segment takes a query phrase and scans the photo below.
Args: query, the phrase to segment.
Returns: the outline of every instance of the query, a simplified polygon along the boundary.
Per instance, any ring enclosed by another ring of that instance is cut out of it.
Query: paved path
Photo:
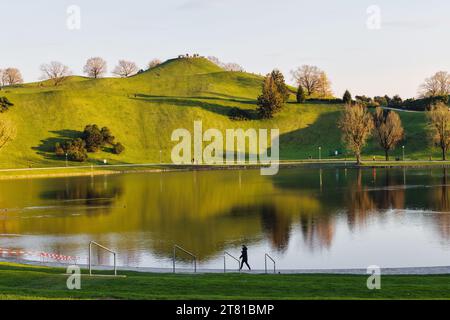
[[[381,275],[423,275],[450,274],[450,266],[432,266],[430,267],[412,267],[390,268],[381,268]],[[283,274],[339,274],[362,275],[367,275],[366,269],[281,269],[276,271],[276,273]],[[28,265],[32,265],[54,267],[60,267],[64,268],[69,265],[66,263],[46,262],[42,263],[37,261],[19,260],[8,259],[0,258],[0,261],[7,262],[13,262]],[[161,268],[139,267],[118,267],[118,271],[130,271],[154,273],[172,273],[172,268]],[[208,269],[199,268],[196,272],[202,274],[211,273],[223,273],[224,269]],[[93,270],[94,273],[98,273],[102,270],[113,270],[113,267],[104,266],[100,267],[95,267]],[[245,270],[241,273],[250,274],[262,274],[266,272],[263,270],[253,270],[250,272]],[[177,268],[177,273],[194,273],[193,269]],[[230,269],[226,272],[237,272],[237,269]],[[88,268],[88,266],[80,264],[80,268]],[[273,274],[273,269],[267,271]]]

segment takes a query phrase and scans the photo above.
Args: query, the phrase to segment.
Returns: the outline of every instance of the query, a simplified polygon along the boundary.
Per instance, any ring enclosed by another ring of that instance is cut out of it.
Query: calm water
[[[450,265],[450,173],[443,169],[379,169],[375,170],[313,169],[284,169],[275,177],[260,176],[258,171],[230,171],[133,174],[107,176],[0,181],[0,248],[40,251],[79,256],[85,262],[89,240],[94,240],[119,252],[119,265],[155,267],[171,267],[172,246],[176,243],[199,255],[200,267],[221,268],[223,264],[222,252],[226,250],[238,256],[241,244],[245,243],[249,248],[249,262],[255,268],[264,268],[264,252],[274,256],[280,268],[322,268],[382,266],[417,266]],[[104,264],[109,262],[108,255],[96,251],[96,262]]]

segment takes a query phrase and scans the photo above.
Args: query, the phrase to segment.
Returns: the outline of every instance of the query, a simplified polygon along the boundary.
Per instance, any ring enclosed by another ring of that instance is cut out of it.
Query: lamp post
[[[405,147],[403,144],[402,149],[402,159],[404,162],[405,158]]]
[[[65,162],[67,168],[68,166],[68,154],[66,151],[65,155],[66,161]]]
[[[321,146],[318,147],[319,153],[319,160],[321,160]]]

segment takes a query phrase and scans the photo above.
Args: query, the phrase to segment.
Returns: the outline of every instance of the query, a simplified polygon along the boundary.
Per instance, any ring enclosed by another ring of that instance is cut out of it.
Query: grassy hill
[[[16,87],[8,87],[0,92],[0,96],[4,95],[16,105],[1,116],[9,118],[16,125],[17,137],[0,151],[0,168],[64,165],[64,161],[55,157],[52,152],[55,142],[78,136],[85,125],[93,123],[110,128],[118,141],[125,145],[127,151],[118,156],[105,151],[90,155],[90,162],[97,163],[102,159],[108,159],[110,163],[132,163],[159,162],[160,150],[164,162],[170,161],[170,152],[174,144],[170,139],[172,131],[177,128],[192,128],[194,120],[202,120],[204,129],[212,127],[222,130],[229,128],[279,128],[281,133],[280,152],[282,159],[303,159],[318,156],[318,146],[322,146],[322,156],[327,158],[330,151],[342,148],[339,131],[335,124],[343,105],[321,104],[294,104],[294,95],[284,110],[270,120],[233,121],[228,118],[229,108],[236,107],[252,110],[256,109],[256,98],[260,91],[262,80],[260,76],[239,72],[227,72],[203,58],[169,60],[157,67],[129,78],[121,79],[115,78],[93,79],[78,76],[70,77],[63,85],[56,87],[48,82],[29,83]],[[408,158],[427,158],[430,153],[425,136],[425,119],[423,113],[409,113],[402,112],[401,116],[407,132],[406,153]],[[381,157],[384,153],[372,142],[365,152],[367,156],[377,155]],[[435,150],[433,155],[438,156],[439,152]]]

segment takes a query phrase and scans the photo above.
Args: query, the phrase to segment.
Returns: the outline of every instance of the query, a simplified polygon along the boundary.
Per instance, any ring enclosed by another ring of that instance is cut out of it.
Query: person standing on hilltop
[[[249,270],[251,270],[251,268],[248,263],[247,247],[244,245],[243,244],[242,249],[240,259],[242,258],[242,263],[241,261],[240,269],[238,270],[242,270],[244,263],[246,264]]]

